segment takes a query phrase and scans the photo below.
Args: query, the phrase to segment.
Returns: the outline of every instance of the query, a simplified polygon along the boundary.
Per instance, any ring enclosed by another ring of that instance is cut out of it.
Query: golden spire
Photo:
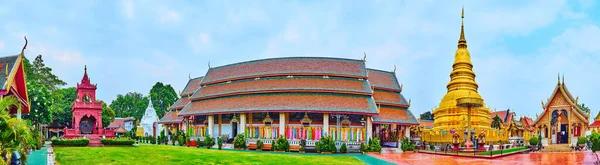
[[[458,48],[465,48],[467,47],[466,40],[464,34],[464,7],[462,8],[462,12],[461,19],[462,17],[461,28],[461,32],[460,37],[458,43]]]

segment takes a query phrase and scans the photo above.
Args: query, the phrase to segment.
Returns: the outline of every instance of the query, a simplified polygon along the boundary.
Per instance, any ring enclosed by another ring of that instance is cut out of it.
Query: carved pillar
[[[239,127],[238,125],[239,132],[238,130],[239,134],[244,134],[246,125],[246,115],[245,113],[241,113],[240,116]]]
[[[214,116],[212,115],[208,115],[208,135],[211,137],[213,137],[214,131],[213,133],[214,128],[213,130],[214,126]]]
[[[367,131],[367,138],[370,140],[372,137],[372,120],[371,116],[367,116],[366,119],[367,117],[367,125],[366,123],[367,129],[366,127]]]
[[[324,113],[323,116],[323,130],[325,133],[325,135],[329,135],[329,115],[328,113]]]
[[[218,116],[218,135],[219,137],[222,133],[222,116],[220,113]]]
[[[279,135],[277,135],[278,137],[283,134],[284,134],[285,130],[285,125],[286,121],[285,118],[285,114],[282,112],[280,112],[279,115]]]

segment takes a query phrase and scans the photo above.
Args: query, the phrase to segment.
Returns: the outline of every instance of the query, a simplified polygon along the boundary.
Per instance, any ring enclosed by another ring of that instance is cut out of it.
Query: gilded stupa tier
[[[467,48],[467,43],[464,34],[464,20],[461,28],[460,38],[458,42],[458,49],[456,50],[454,63],[452,64],[453,70],[450,74],[451,79],[447,86],[447,94],[442,99],[440,103],[433,112],[434,116],[434,129],[447,131],[452,129],[465,130],[467,125],[466,121],[468,116],[467,108],[458,107],[456,100],[463,97],[473,97],[482,99],[478,92],[478,85],[475,81],[475,74],[472,69],[473,65],[470,59],[470,54]],[[474,130],[489,130],[491,125],[490,110],[485,104],[479,108],[473,108],[471,111],[471,125]],[[464,10],[463,8],[462,17],[464,19]]]

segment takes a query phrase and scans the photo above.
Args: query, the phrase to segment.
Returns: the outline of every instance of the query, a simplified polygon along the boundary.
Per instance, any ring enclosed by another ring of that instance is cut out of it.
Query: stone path
[[[50,145],[48,144],[44,144],[44,145],[40,150],[34,151],[30,154],[28,160],[28,164],[36,165],[40,165],[47,164],[47,157],[48,147],[50,147]]]
[[[492,159],[461,157],[452,156],[436,155],[420,153],[414,153],[410,152],[398,154],[368,154],[374,157],[398,164],[417,165],[426,165],[433,164],[437,165],[452,164],[486,165],[506,164],[507,165],[539,165],[537,164],[546,165],[567,165],[594,164],[596,158],[594,154],[589,151],[583,152],[573,152],[551,153],[541,153],[519,154],[493,159]]]

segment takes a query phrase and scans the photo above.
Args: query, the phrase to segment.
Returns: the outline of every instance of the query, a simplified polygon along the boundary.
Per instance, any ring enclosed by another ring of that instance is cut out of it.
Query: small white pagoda
[[[142,118],[140,123],[143,128],[144,133],[144,136],[158,136],[162,130],[162,125],[156,123],[159,121],[156,111],[153,107],[151,100],[150,100],[147,108]]]

